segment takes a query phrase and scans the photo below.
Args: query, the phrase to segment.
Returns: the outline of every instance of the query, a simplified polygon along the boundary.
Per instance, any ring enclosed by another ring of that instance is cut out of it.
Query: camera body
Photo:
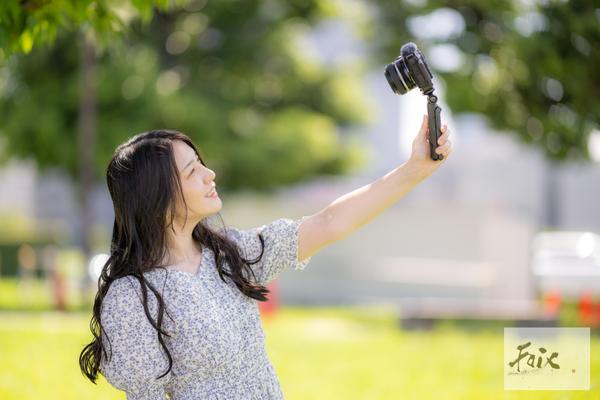
[[[423,95],[428,95],[428,100],[427,105],[430,154],[432,160],[442,160],[443,156],[435,152],[441,132],[441,109],[437,104],[437,98],[434,94],[433,75],[427,64],[423,55],[414,43],[408,42],[401,47],[401,55],[385,67],[384,75],[395,94],[402,95],[418,86]]]
[[[434,89],[432,80],[433,76],[427,64],[423,55],[414,43],[408,42],[401,47],[401,55],[385,67],[385,76],[393,91],[397,94],[401,95],[406,93],[411,90],[417,85],[423,94],[427,95],[433,92]]]

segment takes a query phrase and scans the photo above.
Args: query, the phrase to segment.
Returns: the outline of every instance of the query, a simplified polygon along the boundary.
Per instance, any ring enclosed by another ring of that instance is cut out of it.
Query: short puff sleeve
[[[157,377],[164,374],[168,367],[168,359],[158,340],[158,333],[152,326],[146,316],[142,303],[141,287],[139,281],[135,278],[127,276],[113,281],[103,300],[101,310],[101,321],[103,329],[102,341],[108,357],[102,354],[100,365],[101,372],[109,383],[116,388],[126,392],[127,400],[151,400],[164,399],[167,393],[166,386],[171,376],[171,371],[157,381]],[[151,315],[155,318],[156,300],[152,291],[148,288],[148,306]]]
[[[255,260],[261,253],[262,245],[258,235],[261,234],[264,240],[264,251],[262,257],[258,263],[250,265],[256,276],[258,283],[265,285],[279,276],[280,273],[289,268],[300,270],[304,269],[312,257],[307,258],[301,261],[298,260],[298,239],[299,227],[306,216],[299,219],[279,218],[267,224],[255,228],[244,230],[233,227],[226,227],[227,237],[234,241],[242,251],[242,256],[249,260]]]

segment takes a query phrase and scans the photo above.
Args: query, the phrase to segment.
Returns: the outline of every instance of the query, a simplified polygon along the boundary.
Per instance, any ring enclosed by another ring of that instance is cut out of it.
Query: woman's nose
[[[213,180],[216,176],[216,174],[211,169],[207,168],[208,174],[206,174],[205,179],[205,180],[207,183]]]

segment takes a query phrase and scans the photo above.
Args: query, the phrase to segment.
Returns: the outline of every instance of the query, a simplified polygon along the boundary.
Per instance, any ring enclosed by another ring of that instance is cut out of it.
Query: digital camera
[[[384,73],[387,80],[393,91],[397,94],[402,95],[413,89],[417,85],[423,94],[428,96],[427,108],[428,122],[428,138],[430,149],[430,155],[432,160],[442,160],[443,156],[435,152],[441,132],[441,109],[437,104],[437,98],[434,94],[433,75],[427,64],[423,55],[414,43],[408,42],[401,47],[400,54],[394,61],[386,66]]]
[[[401,47],[401,55],[385,67],[385,76],[393,91],[397,94],[401,95],[406,93],[411,90],[417,85],[424,95],[430,94],[434,90],[432,81],[433,75],[427,64],[423,55],[414,43],[408,42]]]

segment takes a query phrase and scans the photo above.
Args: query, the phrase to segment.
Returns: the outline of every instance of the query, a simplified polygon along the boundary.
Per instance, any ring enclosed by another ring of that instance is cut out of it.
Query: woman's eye
[[[190,174],[187,176],[192,176],[190,175],[194,174],[195,170],[195,168],[192,168]],[[196,158],[196,162],[199,162],[200,161],[199,158]]]

